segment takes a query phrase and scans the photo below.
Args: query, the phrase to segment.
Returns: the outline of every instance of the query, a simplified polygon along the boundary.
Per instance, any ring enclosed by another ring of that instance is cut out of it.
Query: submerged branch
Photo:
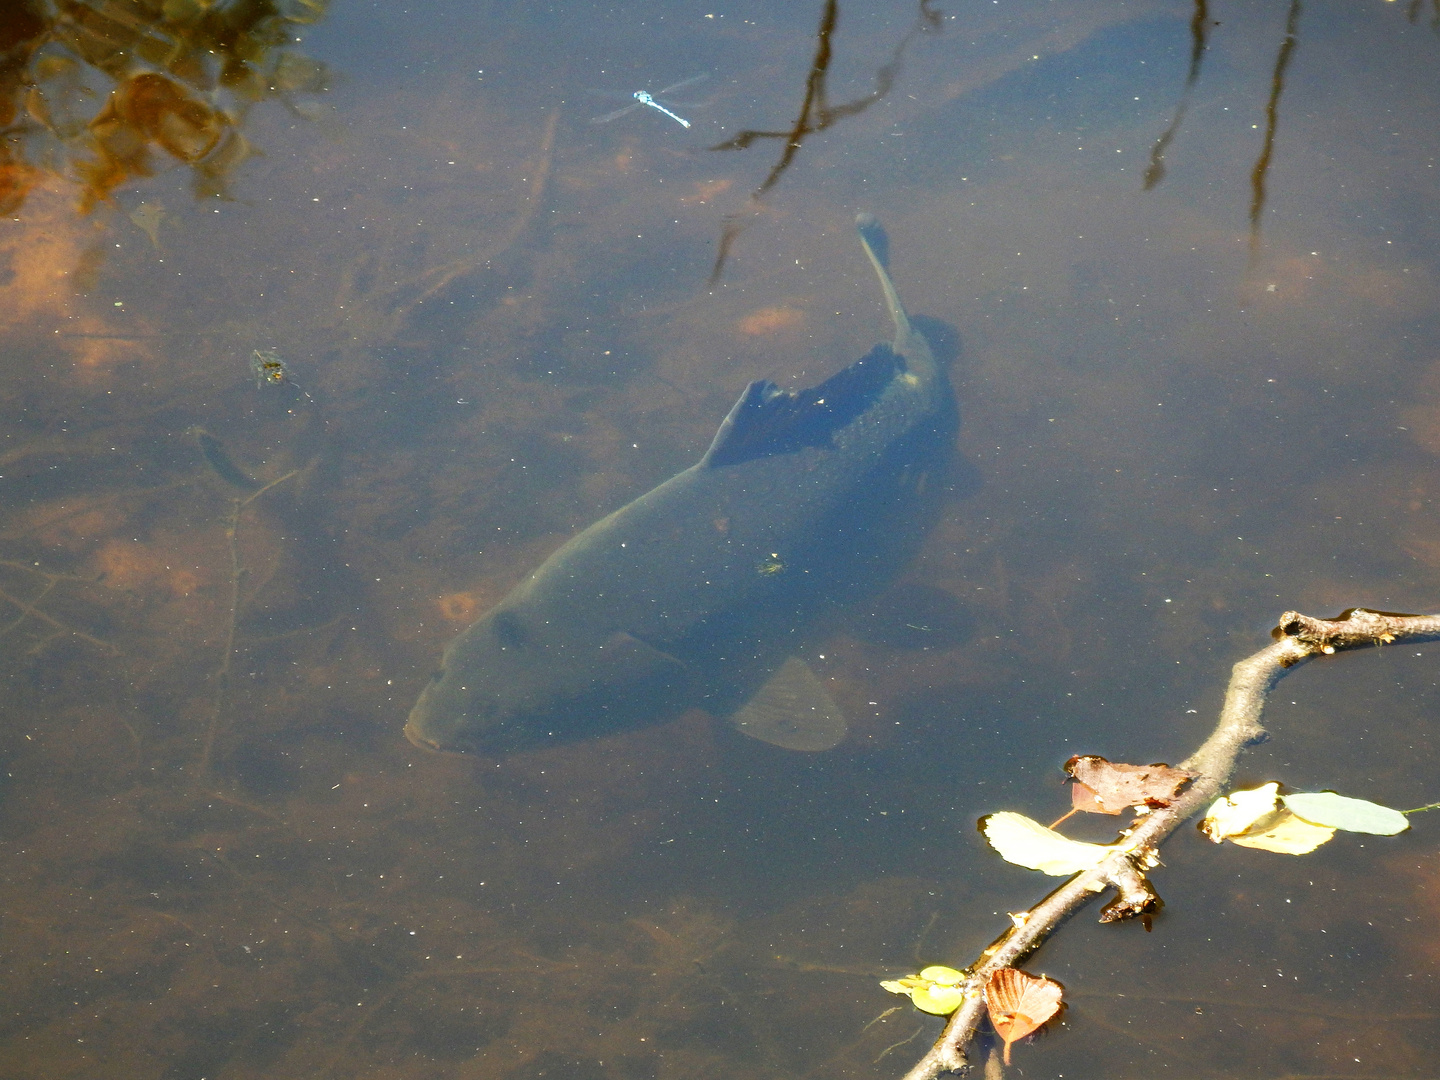
[[[1269,692],[1288,671],[1315,656],[1398,641],[1440,638],[1440,615],[1419,616],[1352,609],[1331,620],[1317,619],[1292,611],[1282,615],[1274,632],[1276,642],[1235,664],[1217,726],[1206,741],[1180,766],[1196,775],[1192,783],[1173,804],[1140,817],[1124,837],[1124,846],[1096,867],[1073,877],[1016,920],[1017,925],[988,946],[969,970],[964,1001],[950,1019],[940,1039],[905,1076],[904,1080],[933,1080],[946,1072],[958,1072],[968,1066],[966,1051],[975,1036],[985,1012],[983,989],[994,969],[1016,966],[1076,911],[1105,890],[1114,889],[1117,897],[1101,911],[1100,922],[1152,914],[1162,903],[1143,873],[1158,863],[1155,850],[1182,823],[1219,796],[1228,781],[1240,752],[1267,735],[1259,720]]]

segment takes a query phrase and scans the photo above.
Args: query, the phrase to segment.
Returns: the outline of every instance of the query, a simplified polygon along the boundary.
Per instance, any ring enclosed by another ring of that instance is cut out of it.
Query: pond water
[[[966,964],[1051,882],[998,860],[974,828],[981,814],[1009,808],[1051,821],[1069,806],[1059,765],[1076,752],[1140,762],[1183,759],[1210,730],[1231,664],[1262,646],[1281,611],[1440,610],[1440,3],[959,2],[537,5],[91,0],[58,14],[40,0],[1,16],[0,323],[7,373],[0,395],[0,889],[6,1076],[512,1078],[899,1077],[941,1028],[877,985],[931,963]],[[443,648],[568,537],[697,460],[747,381],[814,386],[892,334],[853,227],[860,209],[882,218],[906,306],[955,327],[960,466],[919,552],[871,602],[825,632],[811,660],[850,722],[837,749],[806,755],[747,740],[703,712],[605,738],[503,757],[427,755],[401,729]],[[1440,1044],[1440,817],[1422,814],[1398,838],[1343,836],[1303,859],[1209,843],[1187,826],[1165,847],[1154,930],[1079,916],[1025,966],[1066,985],[1066,1018],[1014,1052],[1017,1070],[1061,1077],[1428,1077]],[[1236,779],[1342,792],[1406,809],[1439,800],[1440,645],[1328,657],[1282,682]],[[705,73],[670,105],[592,124],[630,98]],[[1071,822],[1073,835],[1108,842],[1114,819]]]

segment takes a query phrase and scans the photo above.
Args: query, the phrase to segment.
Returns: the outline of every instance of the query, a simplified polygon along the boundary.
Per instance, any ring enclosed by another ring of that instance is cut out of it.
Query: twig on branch
[[[993,970],[1016,966],[1077,910],[1109,888],[1117,896],[1101,910],[1101,923],[1154,913],[1162,903],[1144,873],[1158,863],[1157,848],[1177,827],[1220,795],[1242,750],[1267,736],[1260,719],[1268,693],[1286,673],[1315,655],[1400,641],[1440,638],[1440,615],[1417,616],[1356,609],[1326,621],[1291,611],[1284,613],[1272,634],[1276,642],[1235,664],[1217,726],[1208,738],[1181,766],[1196,778],[1172,804],[1139,817],[1122,836],[1124,846],[1093,869],[1080,872],[1047,896],[983,951],[968,973],[963,1001],[930,1051],[906,1075],[904,1080],[930,1080],[968,1067],[966,1054],[985,1013],[984,988]]]

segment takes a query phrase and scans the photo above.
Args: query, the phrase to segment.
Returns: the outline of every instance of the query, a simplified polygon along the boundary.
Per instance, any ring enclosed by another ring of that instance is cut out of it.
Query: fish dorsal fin
[[[796,391],[782,390],[769,381],[752,382],[726,416],[702,462],[708,467],[719,467],[771,455],[795,452],[806,446],[829,446],[834,433],[854,420],[873,403],[904,364],[887,345],[877,345],[868,355],[814,387]]]
[[[845,716],[809,666],[795,657],[789,657],[745,705],[732,715],[731,721],[743,734],[786,749],[814,752],[832,749],[844,739],[846,732]]]

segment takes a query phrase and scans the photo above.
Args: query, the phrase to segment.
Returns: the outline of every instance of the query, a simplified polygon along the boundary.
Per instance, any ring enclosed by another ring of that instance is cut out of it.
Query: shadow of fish
[[[882,585],[904,562],[922,535],[958,421],[953,392],[925,337],[905,315],[888,272],[886,236],[873,216],[861,214],[856,225],[896,328],[895,338],[815,387],[788,392],[765,380],[751,383],[728,413],[702,460],[573,537],[481,619],[453,640],[410,714],[404,733],[418,747],[499,754],[661,722],[695,706],[730,718],[741,732],[796,750],[828,750],[845,736],[845,718],[811,669],[799,657],[806,633],[823,614]]]

